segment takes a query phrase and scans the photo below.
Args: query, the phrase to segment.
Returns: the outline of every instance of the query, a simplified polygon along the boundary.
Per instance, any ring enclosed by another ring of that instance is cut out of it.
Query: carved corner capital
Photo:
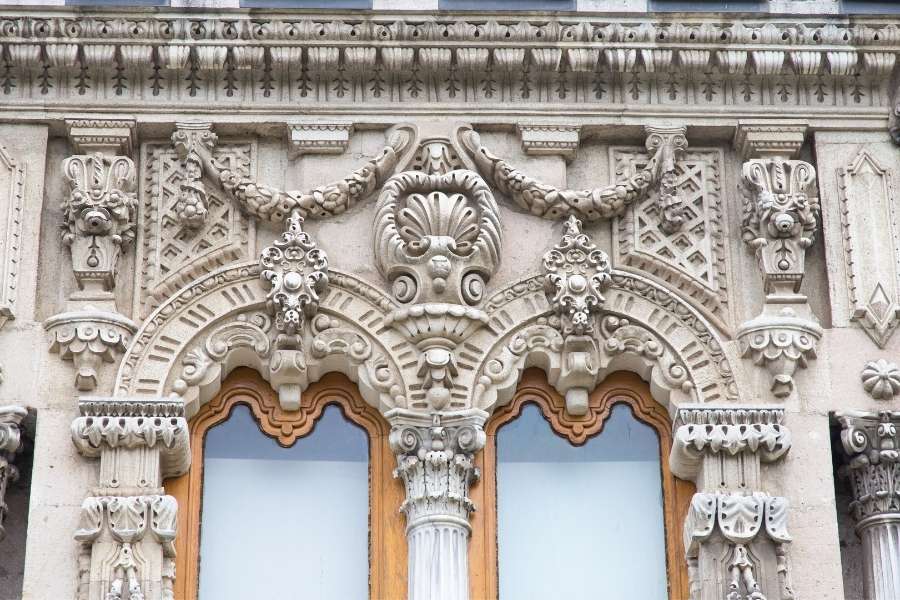
[[[82,397],[79,401],[79,416],[72,423],[71,431],[73,443],[82,455],[90,458],[103,457],[108,453],[144,449],[157,450],[159,454],[159,466],[145,465],[138,460],[139,465],[130,465],[124,460],[110,461],[112,471],[106,472],[106,464],[102,470],[101,479],[109,478],[105,483],[134,481],[145,473],[127,473],[122,471],[130,468],[141,469],[150,468],[149,478],[144,485],[151,488],[154,481],[158,484],[165,478],[177,476],[186,472],[190,465],[189,434],[188,424],[184,416],[184,402],[179,398]]]
[[[738,154],[745,160],[756,158],[781,158],[785,159],[794,158],[798,155],[803,145],[808,126],[804,124],[777,124],[740,122],[735,130],[733,145]]]
[[[50,353],[58,353],[61,359],[73,362],[75,369],[75,387],[80,391],[90,391],[96,388],[99,380],[99,373],[103,363],[114,363],[120,354],[124,353],[137,327],[131,320],[117,313],[89,308],[63,313],[51,317],[44,322],[44,327],[51,335]]]
[[[812,320],[798,315],[792,306],[785,306],[773,314],[764,313],[740,326],[736,334],[739,341],[741,356],[752,360],[755,365],[766,368],[771,375],[771,390],[776,397],[781,398],[788,396],[794,390],[795,384],[793,376],[798,368],[806,368],[809,362],[817,357],[817,342],[821,339],[823,331],[820,325]]]
[[[575,159],[580,143],[581,127],[576,125],[527,123],[518,123],[517,128],[523,151],[530,156],[559,156],[568,161]]]
[[[90,154],[98,152],[102,154],[132,156],[135,139],[135,129],[136,123],[134,119],[111,119],[75,118],[65,120],[68,136],[77,154]]]
[[[287,126],[289,153],[292,159],[302,155],[311,154],[338,155],[344,153],[349,145],[349,141],[354,129],[354,123],[350,121],[331,121],[327,122],[317,121],[301,121],[297,122],[289,122]]]
[[[862,385],[867,394],[874,399],[890,401],[900,395],[900,367],[895,363],[882,359],[867,362],[861,373],[861,379]]]
[[[2,540],[5,534],[4,524],[7,513],[7,507],[4,500],[6,491],[10,482],[15,481],[18,476],[17,468],[12,464],[16,454],[22,446],[22,423],[27,415],[27,410],[21,406],[8,405],[0,407],[0,540]]]
[[[699,404],[682,406],[675,414],[673,444],[669,458],[672,472],[681,479],[696,480],[705,459],[719,456],[734,457],[743,454],[753,455],[755,461],[767,463],[776,462],[787,454],[792,444],[790,430],[784,425],[785,413],[784,409],[765,406],[711,406]]]
[[[848,473],[853,491],[854,500],[850,505],[850,510],[860,527],[864,527],[867,522],[879,519],[886,515],[893,515],[894,520],[900,511],[900,480],[895,475],[900,459],[900,437],[897,430],[900,425],[900,411],[885,411],[873,412],[849,411],[835,415],[841,427],[841,438]]]

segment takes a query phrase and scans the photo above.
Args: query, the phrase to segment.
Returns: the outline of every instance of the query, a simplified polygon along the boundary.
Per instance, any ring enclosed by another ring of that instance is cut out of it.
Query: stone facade
[[[697,485],[683,527],[691,600],[897,600],[900,594],[898,427],[900,420],[900,148],[897,17],[757,16],[692,13],[675,21],[644,13],[646,2],[584,2],[581,8],[622,13],[350,13],[136,10],[7,9],[0,14],[0,528],[13,532],[0,547],[0,599],[167,600],[173,598],[178,507],[165,481],[190,469],[189,422],[237,366],[255,368],[276,390],[282,410],[296,410],[307,387],[331,371],[346,374],[391,426],[390,444],[406,494],[410,600],[468,600],[467,545],[485,421],[510,400],[525,368],[539,365],[573,417],[586,413],[588,393],[615,370],[633,371],[646,381],[673,421],[672,473]],[[830,14],[836,2],[773,2],[773,12],[803,12],[800,3]],[[32,472],[15,483],[16,464]]]

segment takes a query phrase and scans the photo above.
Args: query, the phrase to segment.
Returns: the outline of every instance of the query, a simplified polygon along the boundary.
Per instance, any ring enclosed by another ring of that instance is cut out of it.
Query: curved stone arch
[[[285,402],[328,372],[341,372],[358,384],[366,401],[383,412],[391,408],[405,408],[408,395],[397,358],[412,354],[414,347],[385,323],[385,315],[397,307],[385,293],[351,275],[333,270],[329,274],[329,288],[304,335],[303,353],[278,349],[272,341],[271,320],[265,308],[267,294],[259,278],[260,268],[256,262],[245,262],[224,267],[196,279],[171,297],[151,314],[134,337],[119,367],[114,388],[116,396],[135,397],[181,396],[184,400],[188,417],[215,395],[225,377],[237,367],[246,366],[256,370],[276,388]]]
[[[618,370],[634,371],[650,384],[654,397],[671,411],[685,403],[719,403],[737,400],[739,396],[732,368],[723,348],[721,337],[712,326],[692,305],[675,293],[640,275],[619,270],[612,270],[612,281],[598,319],[600,336],[595,336],[597,351],[589,360],[597,360],[592,388],[608,374]],[[477,367],[473,406],[489,411],[505,403],[512,397],[522,373],[527,367],[538,367],[545,371],[551,384],[558,388],[561,371],[565,369],[564,338],[554,324],[554,312],[544,293],[544,276],[534,276],[519,281],[496,293],[486,303],[485,309],[496,337]]]

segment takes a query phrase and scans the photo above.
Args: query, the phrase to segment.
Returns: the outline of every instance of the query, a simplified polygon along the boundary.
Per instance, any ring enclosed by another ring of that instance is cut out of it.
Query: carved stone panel
[[[21,252],[22,218],[24,195],[25,167],[17,163],[8,153],[4,147],[0,146],[0,328],[10,319],[14,317],[19,256]]]
[[[144,145],[142,149],[142,171],[140,195],[139,239],[136,275],[135,314],[145,317],[166,298],[198,276],[235,261],[249,258],[255,239],[255,222],[241,212],[233,202],[214,188],[208,190],[208,215],[199,227],[191,227],[178,217],[176,208],[181,195],[181,183],[188,174],[170,142]],[[214,152],[215,158],[240,175],[247,177],[255,175],[256,163],[256,145],[253,141],[219,143]]]
[[[658,190],[652,190],[645,199],[632,205],[623,216],[617,219],[614,228],[614,263],[617,267],[629,266],[650,274],[674,286],[694,300],[698,307],[721,325],[729,321],[727,283],[725,272],[725,221],[721,185],[723,157],[720,149],[687,149],[682,159],[675,163],[675,191],[682,199],[684,224],[669,234],[660,229]],[[610,157],[616,178],[626,177],[643,169],[649,160],[644,150],[612,147]]]
[[[900,275],[897,270],[900,263],[900,221],[896,205],[897,201],[891,179],[893,173],[865,148],[861,148],[847,166],[838,170],[840,194],[840,208],[844,258],[846,266],[851,320],[858,322],[879,347],[884,347],[900,322]]]

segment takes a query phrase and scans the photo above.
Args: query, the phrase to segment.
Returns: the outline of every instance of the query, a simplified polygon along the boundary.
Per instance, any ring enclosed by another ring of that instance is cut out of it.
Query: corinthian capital
[[[900,513],[900,480],[895,474],[900,462],[900,438],[897,433],[900,422],[900,412],[883,411],[878,413],[853,412],[839,415],[838,419],[842,427],[841,438],[843,448],[847,455],[847,465],[854,496],[851,511],[859,523],[871,517],[888,514]]]
[[[778,158],[749,159],[742,168],[742,190],[744,197],[744,213],[742,225],[743,239],[756,253],[767,294],[782,295],[798,294],[804,273],[806,250],[814,241],[819,211],[818,198],[814,195],[815,171],[811,164],[803,161]]]
[[[62,226],[64,242],[70,247],[74,274],[81,289],[103,290],[108,291],[114,287],[117,265],[121,249],[134,241],[135,218],[137,202],[135,192],[135,168],[132,160],[124,156],[112,156],[95,153],[87,155],[75,155],[63,161],[63,172],[70,192],[63,202],[64,220]]]

